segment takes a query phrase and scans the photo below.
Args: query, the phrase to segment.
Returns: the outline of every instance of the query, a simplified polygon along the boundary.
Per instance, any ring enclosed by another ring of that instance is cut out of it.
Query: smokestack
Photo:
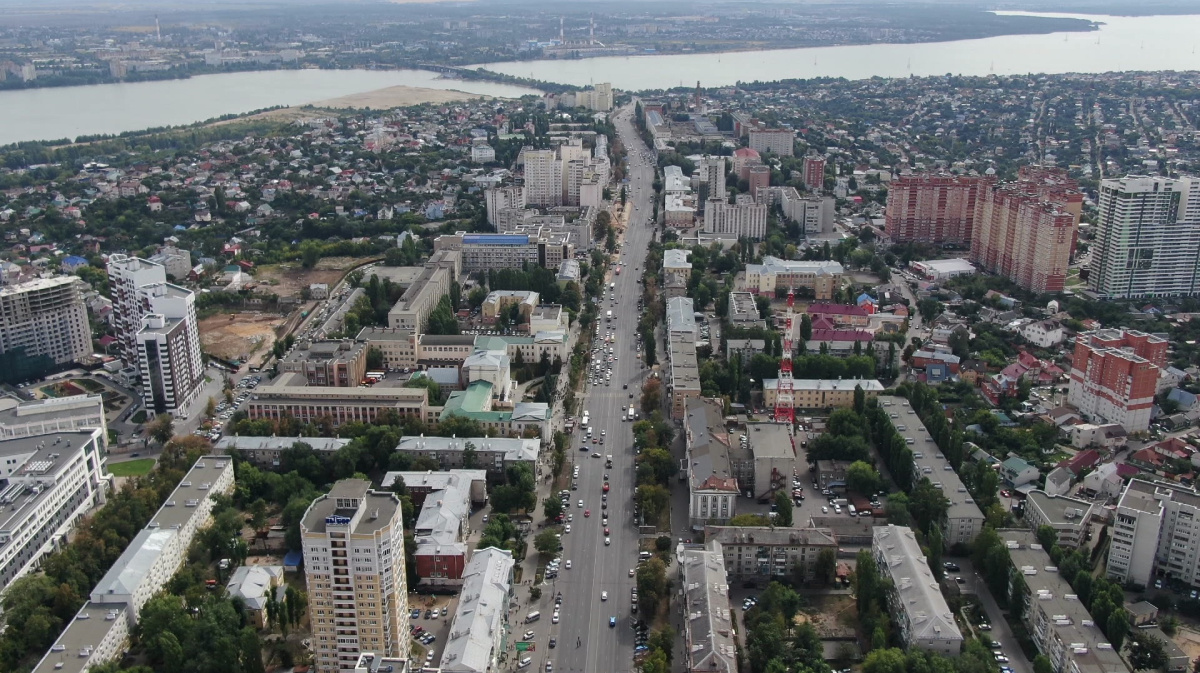
[[[594,14],[589,19],[589,45],[594,45]]]
[[[560,16],[560,45],[565,44],[564,29],[564,18]]]
[[[159,21],[157,14],[155,16],[156,38],[158,42],[162,42],[161,33],[161,29]]]

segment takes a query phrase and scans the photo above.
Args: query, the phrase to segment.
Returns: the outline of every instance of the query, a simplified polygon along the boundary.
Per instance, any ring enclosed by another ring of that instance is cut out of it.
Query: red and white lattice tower
[[[783,348],[774,413],[776,422],[781,423],[785,422],[790,426],[794,425],[795,416],[794,401],[794,387],[792,371],[792,355],[794,291],[789,287],[787,303],[788,307],[786,318],[785,329],[782,342]]]

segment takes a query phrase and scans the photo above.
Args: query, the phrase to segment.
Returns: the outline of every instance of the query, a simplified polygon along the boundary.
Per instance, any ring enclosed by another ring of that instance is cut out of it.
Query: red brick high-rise
[[[971,260],[986,270],[1009,278],[1021,287],[1037,292],[1057,292],[1063,290],[1068,265],[1075,246],[1082,196],[1077,183],[1061,169],[1027,166],[1021,168],[1018,180],[1010,183],[988,185],[981,199],[980,216],[976,219],[971,241]]]
[[[1091,420],[1120,424],[1129,432],[1145,431],[1148,427],[1161,368],[1166,366],[1168,341],[1140,331],[1107,329],[1080,334],[1077,339],[1073,356],[1068,402]]]
[[[810,191],[819,192],[823,191],[825,182],[825,171],[826,161],[823,156],[813,155],[807,155],[804,160],[802,176],[802,182]]]
[[[893,243],[915,242],[961,246],[969,246],[976,221],[981,215],[982,197],[988,185],[994,183],[994,176],[963,176],[948,174],[923,173],[902,176],[890,182],[885,213],[885,233]]]

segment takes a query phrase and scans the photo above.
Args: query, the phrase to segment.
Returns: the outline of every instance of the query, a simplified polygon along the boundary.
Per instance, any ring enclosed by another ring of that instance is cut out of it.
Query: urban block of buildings
[[[420,578],[420,586],[413,589],[435,589],[461,586],[469,555],[469,547],[466,541],[470,533],[469,516],[475,507],[482,507],[487,501],[487,471],[483,469],[454,469],[449,471],[387,472],[382,479],[380,488],[389,489],[399,480],[405,484],[415,506],[419,510],[413,531],[417,546],[414,557],[416,575]]]
[[[742,288],[753,293],[774,297],[778,291],[786,291],[790,289],[803,289],[810,290],[816,300],[830,300],[834,290],[839,287],[844,271],[842,265],[833,261],[806,261],[784,260],[771,256],[764,256],[762,264],[747,264]]]
[[[723,556],[726,570],[730,579],[738,581],[787,581],[793,578],[800,578],[805,582],[817,580],[815,573],[817,559],[822,551],[837,551],[838,540],[831,530],[820,528],[748,527],[706,526],[705,539],[712,549]]]

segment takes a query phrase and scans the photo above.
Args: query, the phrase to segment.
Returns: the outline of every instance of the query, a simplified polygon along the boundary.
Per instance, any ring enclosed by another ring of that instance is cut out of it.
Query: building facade
[[[136,366],[138,362],[138,352],[136,334],[141,328],[141,319],[144,315],[143,302],[139,294],[140,288],[146,285],[167,282],[165,266],[142,259],[121,254],[113,254],[108,259],[106,268],[108,273],[113,305],[112,320],[122,359],[127,365]]]
[[[818,192],[824,191],[826,159],[822,156],[811,154],[805,157],[802,172],[802,181],[805,187],[811,191]]]
[[[1068,402],[1091,420],[1096,419],[1121,425],[1127,432],[1139,432],[1148,429],[1158,380],[1162,368],[1166,363],[1167,341],[1149,334],[1134,330],[1116,330],[1106,329],[1079,335],[1076,340],[1068,392]]]
[[[1200,496],[1194,490],[1175,485],[1132,479],[1122,492],[1114,517],[1106,573],[1109,578],[1123,584],[1134,584],[1149,588],[1156,577],[1173,579],[1193,587],[1200,587],[1200,526],[1195,525],[1200,518]]]
[[[889,185],[885,215],[885,233],[893,243],[917,242],[944,245],[965,246],[970,244],[976,221],[980,216],[983,195],[991,178],[943,174],[922,173],[901,176],[892,180]]]
[[[185,411],[198,395],[204,384],[204,365],[201,355],[194,292],[169,283],[156,283],[139,287],[139,295],[143,300],[143,314],[140,328],[136,335],[137,351],[143,400],[146,410],[154,414]]]
[[[302,340],[280,360],[280,371],[289,372],[297,372],[303,374],[309,386],[357,387],[365,379],[368,344],[357,340],[344,339],[340,340],[311,342]]]
[[[746,264],[744,289],[753,293],[774,297],[778,290],[799,289],[810,289],[815,299],[820,300],[831,299],[833,291],[839,287],[844,270],[841,264],[831,261],[804,261],[784,260],[770,256],[764,256],[762,264]]]
[[[794,156],[794,133],[788,129],[757,129],[751,128],[749,132],[749,148],[760,153],[771,152],[780,156]]]
[[[757,202],[750,194],[740,194],[735,197],[735,204],[729,204],[725,197],[710,197],[706,204],[704,214],[704,231],[711,233],[729,234],[738,238],[762,239],[766,236],[767,216],[767,204]]]
[[[301,525],[315,669],[321,673],[353,673],[361,651],[377,652],[392,657],[408,657],[410,641],[402,513],[399,499],[394,493],[371,490],[368,480],[349,479],[336,482],[330,492],[316,499],[305,513]]]
[[[75,275],[28,281],[24,283],[0,287],[0,354],[13,354],[20,352],[19,360],[23,362],[43,361],[46,367],[31,371],[32,375],[54,366],[79,362],[93,353],[90,326],[83,297],[86,284]]]
[[[527,147],[522,150],[524,165],[524,178],[525,202],[530,205],[549,207],[562,205],[562,164],[554,149],[535,149]]]
[[[1063,289],[1068,265],[1075,246],[1083,196],[1075,180],[1068,177],[1065,170],[1026,166],[1021,168],[1017,182],[996,185],[988,184],[982,200],[981,212],[971,239],[971,260],[987,271],[1007,277],[1021,287],[1036,292],[1058,292]]]
[[[1102,181],[1100,188],[1099,215],[1092,251],[1088,287],[1102,298],[1111,299],[1187,296],[1200,293],[1200,179],[1193,177],[1170,178],[1158,176],[1126,176]]]
[[[485,199],[488,221],[493,227],[499,227],[499,214],[505,210],[523,210],[526,204],[525,199],[525,186],[505,186],[485,190]]]
[[[817,559],[822,552],[837,552],[838,541],[831,530],[818,528],[734,527],[721,526],[705,527],[705,540],[715,548],[718,543],[729,577],[738,581],[788,581],[796,577],[806,582],[820,581],[815,574]]]

